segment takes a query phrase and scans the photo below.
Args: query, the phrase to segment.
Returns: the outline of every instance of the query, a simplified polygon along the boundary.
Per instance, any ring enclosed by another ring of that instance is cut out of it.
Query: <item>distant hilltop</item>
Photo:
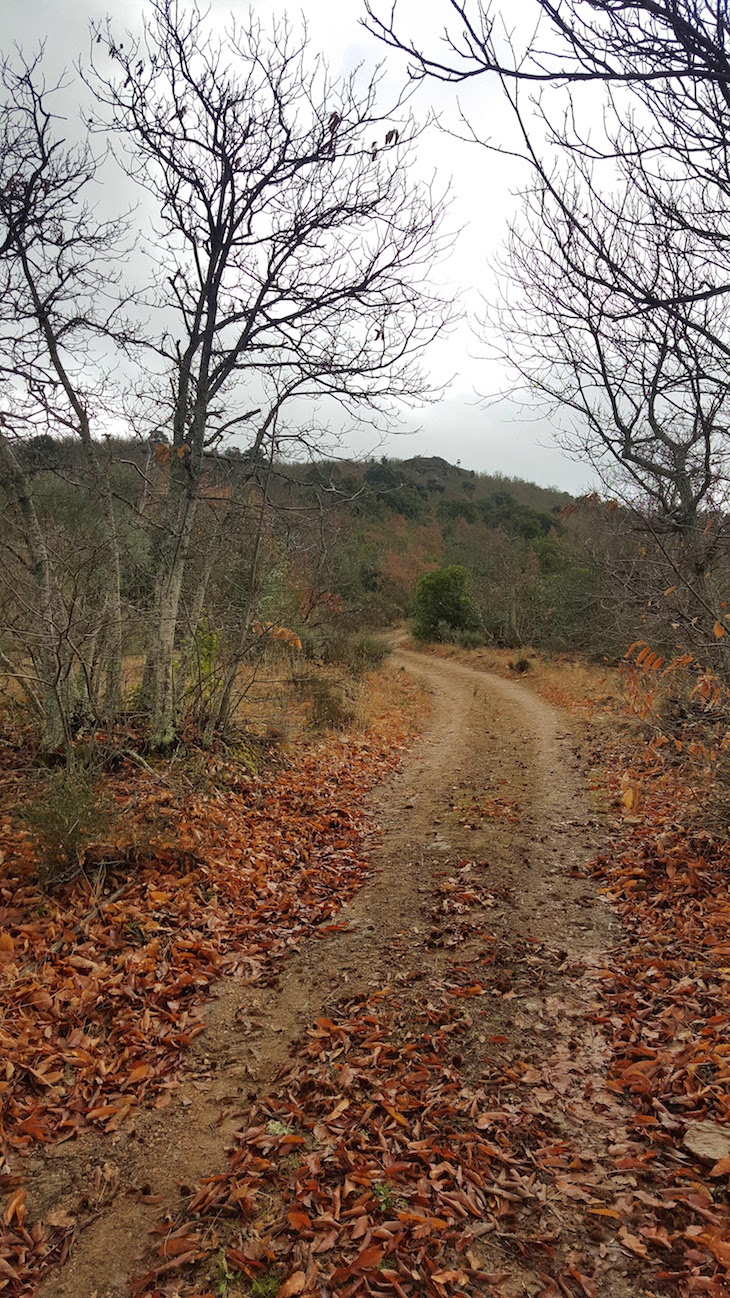
[[[555,516],[575,499],[569,493],[554,487],[545,487],[526,480],[497,473],[483,473],[452,464],[442,457],[417,455],[406,460],[383,456],[379,459],[326,461],[301,466],[294,472],[302,484],[328,483],[346,492],[366,489],[368,496],[378,498],[383,506],[411,518],[435,510],[445,521],[461,516],[467,521],[476,522],[482,519],[486,502],[502,511],[511,505],[537,513]]]

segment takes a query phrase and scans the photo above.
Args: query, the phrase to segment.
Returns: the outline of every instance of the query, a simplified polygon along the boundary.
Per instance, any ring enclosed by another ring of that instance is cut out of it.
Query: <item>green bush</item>
[[[311,661],[316,661],[320,659],[321,653],[321,645],[319,639],[313,631],[309,628],[305,628],[299,632],[301,647],[301,655],[304,660]]]
[[[523,674],[530,670],[532,665],[529,659],[523,656],[522,656],[515,661],[509,661],[509,668],[519,673]]]
[[[459,565],[453,565],[424,574],[417,583],[413,605],[411,625],[414,637],[419,640],[453,640],[459,632],[478,631],[480,624],[479,614],[470,590],[467,570]]]
[[[426,638],[435,640],[440,643],[449,644],[455,644],[457,639],[457,634],[453,627],[445,620],[441,620],[437,623],[432,635]]]
[[[344,635],[329,636],[322,644],[321,655],[322,662],[343,667],[355,678],[361,678],[368,670],[373,670],[381,666],[391,651],[390,646],[379,637],[371,635],[360,636]]]
[[[37,873],[43,887],[52,887],[73,878],[84,866],[90,847],[99,845],[109,833],[115,814],[115,807],[111,798],[99,794],[96,775],[87,769],[63,769],[48,772],[43,792],[23,809],[23,817],[35,834],[41,850]]]
[[[324,633],[320,643],[319,659],[324,664],[349,668],[354,655],[352,638],[342,631]]]
[[[309,682],[309,689],[311,704],[311,719],[315,727],[334,730],[347,729],[355,723],[357,714],[353,701],[347,697],[345,690],[340,684],[321,677],[312,677]]]
[[[356,663],[362,666],[362,671],[373,670],[381,667],[392,651],[391,646],[380,637],[369,635],[358,638],[354,646]]]
[[[457,633],[457,642],[459,646],[465,649],[475,649],[483,646],[486,642],[486,638],[482,631],[478,630],[463,630]]]

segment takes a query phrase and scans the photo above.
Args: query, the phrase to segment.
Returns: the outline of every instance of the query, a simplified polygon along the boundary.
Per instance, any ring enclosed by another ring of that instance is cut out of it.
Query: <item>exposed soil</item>
[[[597,1167],[622,1118],[616,1097],[602,1091],[604,1045],[591,1019],[594,974],[613,940],[611,913],[589,881],[571,876],[571,869],[587,860],[600,838],[604,811],[592,803],[577,740],[569,719],[522,686],[457,664],[399,650],[390,658],[390,669],[412,672],[433,695],[425,734],[405,760],[401,773],[373,798],[372,878],[339,917],[345,928],[295,951],[272,986],[222,982],[208,1015],[208,1029],[191,1052],[183,1083],[165,1107],[135,1116],[133,1126],[105,1139],[91,1134],[35,1157],[29,1169],[29,1206],[49,1222],[77,1219],[79,1230],[68,1261],[44,1280],[41,1298],[123,1298],[130,1273],[144,1271],[150,1231],[168,1210],[174,1217],[198,1177],[226,1169],[226,1149],[254,1097],[267,1089],[312,1022],[347,995],[432,976],[448,963],[456,943],[463,958],[469,957],[469,925],[451,930],[448,920],[433,922],[450,875],[460,870],[490,892],[489,928],[517,952],[540,942],[553,953],[549,974],[537,980],[527,962],[507,971],[503,995],[482,998],[475,1012],[466,1067],[476,1074],[490,1051],[515,1049],[528,1064],[562,1070],[561,1118]],[[602,1294],[621,1296],[641,1292],[620,1249],[611,1244],[605,1255]],[[528,1262],[516,1266],[512,1257],[504,1295],[537,1293]],[[593,1075],[592,1092],[603,1096],[598,1111],[586,1098],[586,1072]]]

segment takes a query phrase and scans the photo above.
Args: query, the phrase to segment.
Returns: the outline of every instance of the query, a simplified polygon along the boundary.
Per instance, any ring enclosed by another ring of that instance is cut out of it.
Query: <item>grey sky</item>
[[[473,469],[519,476],[578,492],[587,488],[591,477],[588,466],[565,457],[554,443],[550,423],[503,398],[480,407],[477,395],[505,389],[505,371],[483,359],[484,348],[466,321],[433,347],[427,361],[434,382],[447,385],[443,401],[410,414],[404,422],[404,436],[391,437],[377,452],[406,457],[415,454],[434,454]],[[423,140],[419,165],[424,176],[436,173],[441,184],[452,178],[453,196],[449,223],[460,231],[452,256],[441,272],[442,282],[471,318],[479,311],[480,294],[493,291],[488,263],[499,250],[521,177],[516,163],[449,137],[434,129]],[[98,0],[4,0],[4,52],[16,41],[29,54],[43,38],[47,44],[47,63],[55,70],[70,64],[88,47],[88,20],[112,11],[117,23],[136,27],[145,0],[130,0],[123,10]],[[308,24],[313,46],[325,54],[333,72],[347,72],[357,63],[371,64],[385,59],[394,82],[401,83],[405,70],[395,55],[383,50],[361,27],[363,0],[303,0],[286,6],[285,0],[254,0],[253,8],[263,17],[287,7],[293,17],[301,10]],[[483,135],[498,136],[508,118],[497,86],[485,78],[462,89],[460,105]],[[443,26],[444,0],[398,0],[405,31],[438,33]],[[417,116],[436,111],[447,126],[458,126],[458,108],[454,89],[427,84],[418,89],[414,105]],[[211,8],[223,24],[230,11],[242,13],[244,7],[226,0],[215,0]],[[371,430],[351,438],[352,449],[362,453],[374,449]],[[526,14],[529,0],[522,0],[514,12]]]

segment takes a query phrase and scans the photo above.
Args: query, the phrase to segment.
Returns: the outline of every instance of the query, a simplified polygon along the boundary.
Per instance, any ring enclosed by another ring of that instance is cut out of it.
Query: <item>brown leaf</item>
[[[644,1258],[648,1257],[648,1252],[646,1247],[638,1237],[630,1233],[624,1226],[619,1231],[619,1239],[623,1245],[637,1256]]]
[[[15,1217],[18,1227],[22,1227],[25,1220],[26,1214],[25,1200],[26,1192],[24,1187],[20,1187],[11,1197],[6,1206],[3,1216],[4,1223],[9,1226]]]
[[[582,1273],[572,1266],[569,1269],[570,1274],[580,1286],[587,1298],[596,1298],[597,1293],[596,1284],[592,1278]]]
[[[385,1254],[385,1250],[378,1246],[372,1245],[362,1250],[351,1265],[350,1270],[354,1272],[369,1270],[376,1268],[379,1264]]]
[[[325,1118],[324,1121],[329,1123],[334,1121],[339,1117],[349,1108],[350,1102],[348,1099],[342,1099],[335,1107]]]
[[[186,1234],[179,1237],[171,1237],[165,1240],[159,1247],[158,1251],[162,1257],[174,1257],[187,1253],[197,1245],[197,1241]]]
[[[302,1293],[306,1285],[306,1273],[300,1270],[293,1273],[291,1277],[282,1284],[277,1290],[277,1298],[291,1298]]]
[[[701,1241],[710,1251],[716,1259],[730,1273],[730,1242],[727,1240],[708,1232],[704,1232],[698,1237]]]
[[[309,1231],[312,1227],[312,1223],[308,1214],[298,1209],[293,1208],[288,1211],[287,1216],[289,1222],[293,1229],[300,1233],[305,1230]]]

